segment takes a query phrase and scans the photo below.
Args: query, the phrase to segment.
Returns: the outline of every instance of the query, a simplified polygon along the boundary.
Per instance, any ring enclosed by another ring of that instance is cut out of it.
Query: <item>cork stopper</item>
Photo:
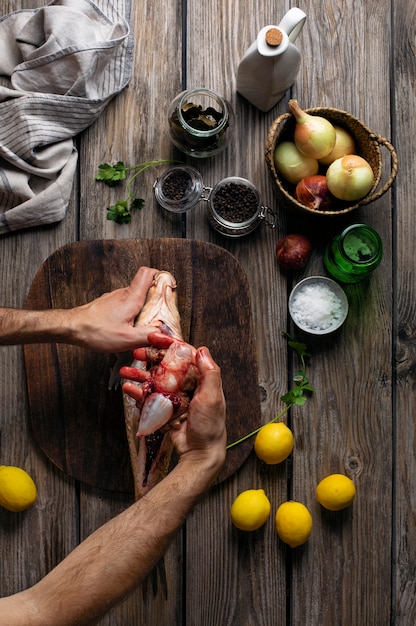
[[[278,46],[282,43],[283,39],[283,35],[281,31],[277,28],[271,28],[266,32],[265,39],[267,44],[273,47],[277,47]]]

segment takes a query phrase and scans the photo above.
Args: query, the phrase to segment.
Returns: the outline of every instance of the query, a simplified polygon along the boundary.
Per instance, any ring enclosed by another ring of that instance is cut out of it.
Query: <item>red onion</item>
[[[276,249],[276,255],[279,265],[285,269],[294,270],[298,270],[304,268],[308,263],[312,250],[312,244],[305,236],[298,234],[289,234],[279,240]]]
[[[334,210],[338,202],[337,200],[328,189],[326,176],[323,175],[307,176],[299,182],[296,187],[295,194],[298,201],[311,209],[325,211]]]

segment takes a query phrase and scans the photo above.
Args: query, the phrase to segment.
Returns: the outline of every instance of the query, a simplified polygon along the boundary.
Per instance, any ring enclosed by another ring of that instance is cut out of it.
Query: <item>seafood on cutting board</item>
[[[176,281],[172,274],[166,271],[158,271],[155,275],[144,306],[134,323],[158,327],[160,332],[170,338],[163,347],[153,346],[136,349],[133,354],[134,359],[130,366],[121,367],[120,372],[123,382],[133,382],[141,388],[141,400],[137,403],[134,398],[123,390],[123,401],[127,438],[133,473],[135,496],[138,500],[153,487],[168,473],[173,451],[173,446],[169,433],[169,423],[174,420],[185,420],[191,398],[198,381],[198,372],[195,362],[195,348],[183,341],[179,312],[177,306]]]

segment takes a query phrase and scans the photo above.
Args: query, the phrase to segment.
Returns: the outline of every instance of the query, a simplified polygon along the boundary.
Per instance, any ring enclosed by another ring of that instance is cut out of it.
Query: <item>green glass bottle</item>
[[[327,246],[324,257],[324,264],[329,274],[338,281],[346,283],[355,283],[364,279],[380,264],[382,257],[382,242],[378,233],[372,228],[364,224],[355,224],[348,227],[340,234],[335,237]]]

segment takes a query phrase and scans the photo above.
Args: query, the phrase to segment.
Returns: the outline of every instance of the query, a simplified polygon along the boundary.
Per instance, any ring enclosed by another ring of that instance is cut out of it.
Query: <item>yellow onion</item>
[[[368,162],[358,155],[346,155],[333,162],[328,168],[326,175],[328,188],[335,197],[342,200],[351,201],[360,200],[368,194],[372,187],[374,180],[373,170]]]
[[[318,161],[314,158],[305,156],[299,151],[294,142],[286,141],[280,143],[276,148],[274,154],[274,160],[276,167],[285,179],[290,183],[295,184],[305,177],[314,175],[318,172],[319,166]]]
[[[289,101],[289,109],[295,118],[296,124],[294,134],[294,141],[300,152],[307,156],[319,159],[323,158],[329,154],[334,148],[336,140],[336,135],[334,127],[329,120],[317,115],[311,115],[302,110],[297,100],[293,99]]]
[[[355,143],[354,139],[350,133],[343,128],[339,126],[334,125],[336,136],[336,140],[335,145],[332,151],[325,157],[319,159],[319,162],[324,165],[329,165],[337,159],[347,155],[354,154],[356,153]]]

